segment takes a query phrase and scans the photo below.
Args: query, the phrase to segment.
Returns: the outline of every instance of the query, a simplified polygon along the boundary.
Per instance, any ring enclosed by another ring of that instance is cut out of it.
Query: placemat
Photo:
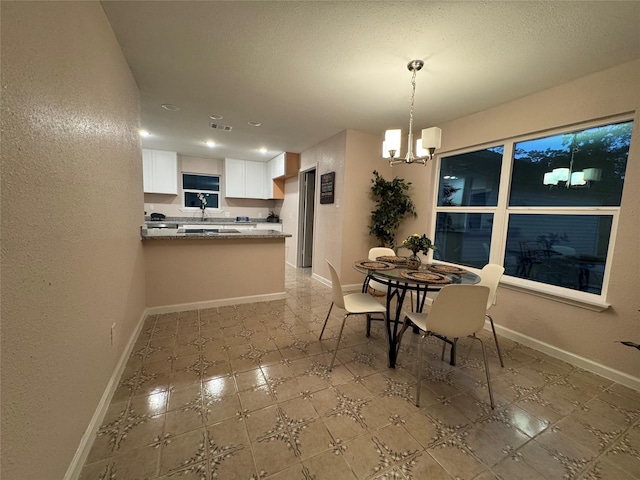
[[[437,273],[450,274],[456,274],[460,275],[468,272],[466,270],[459,267],[446,265],[436,264],[430,264],[427,268],[432,271]]]
[[[395,266],[389,263],[378,261],[366,260],[356,261],[355,264],[356,266],[370,270],[391,270],[395,268]]]
[[[452,281],[447,277],[440,274],[430,272],[420,271],[406,270],[401,271],[401,275],[406,278],[411,280],[421,282],[435,284],[448,284]]]
[[[403,265],[407,263],[407,258],[405,257],[393,256],[378,256],[380,257],[376,257],[376,260],[397,265]]]

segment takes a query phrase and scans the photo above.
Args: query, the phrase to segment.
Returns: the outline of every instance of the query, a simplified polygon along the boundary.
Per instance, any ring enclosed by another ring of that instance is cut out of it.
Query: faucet
[[[201,193],[197,193],[197,197],[200,201],[200,207],[202,214],[202,219],[204,222],[206,214],[205,210],[207,202],[205,196]]]

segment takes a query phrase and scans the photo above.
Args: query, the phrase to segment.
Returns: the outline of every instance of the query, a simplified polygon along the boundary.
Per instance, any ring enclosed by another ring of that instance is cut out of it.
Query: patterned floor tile
[[[216,479],[267,480],[376,479],[525,479],[640,480],[640,393],[501,337],[500,341],[505,367],[500,366],[491,332],[479,332],[487,347],[496,408],[490,408],[484,365],[478,343],[464,338],[458,343],[457,366],[449,366],[449,348],[442,362],[442,341],[429,337],[424,345],[420,407],[415,406],[418,335],[405,334],[395,370],[387,368],[386,337],[382,322],[372,322],[371,336],[366,338],[364,316],[348,318],[333,369],[329,370],[343,314],[337,307],[332,313],[322,341],[318,340],[331,300],[331,290],[312,278],[309,269],[286,268],[287,299],[149,316],[142,327],[81,474],[81,479],[211,480]]]

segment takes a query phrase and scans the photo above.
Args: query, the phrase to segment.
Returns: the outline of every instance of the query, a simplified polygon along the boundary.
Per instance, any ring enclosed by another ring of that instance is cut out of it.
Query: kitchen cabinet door
[[[147,149],[142,149],[143,165],[143,183],[144,193],[154,193],[178,195],[177,163],[177,153],[175,152]]]
[[[268,162],[271,164],[271,168],[270,177],[271,179],[275,179],[281,177],[285,175],[285,153],[281,153],[281,154],[275,157]]]
[[[266,199],[267,197],[265,189],[266,167],[266,162],[245,161],[245,198]]]
[[[228,197],[244,198],[246,189],[245,186],[245,179],[246,173],[244,160],[239,160],[227,158],[225,160],[225,170],[224,174],[225,182],[225,196]]]
[[[225,197],[242,198],[265,199],[267,198],[266,184],[267,166],[266,162],[260,162],[226,158],[225,161]]]
[[[270,160],[272,166],[271,171],[271,179],[290,178],[297,175],[300,167],[300,155],[295,153],[288,152],[284,152]]]

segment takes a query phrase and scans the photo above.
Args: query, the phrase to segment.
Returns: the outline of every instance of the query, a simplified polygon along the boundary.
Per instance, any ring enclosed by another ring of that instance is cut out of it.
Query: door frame
[[[305,168],[300,170],[299,174],[298,223],[298,239],[296,251],[296,267],[302,268],[302,260],[304,245],[304,223],[306,214],[304,196],[305,195],[304,182],[306,174],[312,171],[315,172],[313,205],[313,216],[312,225],[313,231],[311,241],[312,260],[311,267],[313,267],[313,254],[315,241],[316,225],[317,194],[318,186],[317,163],[313,163]]]

